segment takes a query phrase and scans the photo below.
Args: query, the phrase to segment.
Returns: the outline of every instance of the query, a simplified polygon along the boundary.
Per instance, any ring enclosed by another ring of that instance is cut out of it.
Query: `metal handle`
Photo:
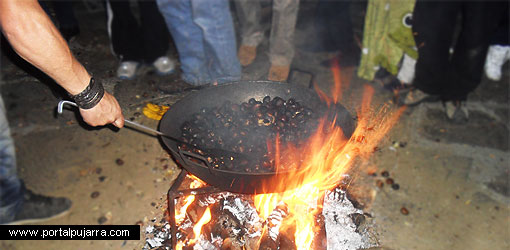
[[[202,156],[188,151],[183,150],[179,150],[178,152],[183,161],[185,161],[189,167],[189,165],[191,165],[195,164],[187,158],[189,157],[201,161],[199,162],[203,162],[207,168],[208,168],[210,173],[214,175],[216,174],[213,168],[205,157]]]
[[[316,75],[313,72],[293,67],[293,68],[290,69],[289,77],[287,78],[292,79],[295,73],[297,72],[305,74],[310,75],[310,80],[308,83],[308,88],[313,89],[314,87]]]
[[[128,124],[129,126],[145,130],[160,136],[166,136],[161,132],[146,126],[132,121],[127,119],[124,119],[125,124]],[[59,102],[57,106],[57,110],[58,114],[62,114],[63,112],[63,106],[66,104],[76,107],[78,107],[78,105],[71,101],[63,100]]]

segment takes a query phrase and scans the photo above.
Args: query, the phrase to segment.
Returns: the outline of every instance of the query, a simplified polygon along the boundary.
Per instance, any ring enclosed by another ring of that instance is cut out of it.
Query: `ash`
[[[143,248],[143,250],[155,249],[170,249],[171,242],[170,239],[170,226],[167,221],[164,225],[155,227],[155,226],[150,225],[146,227],[145,232],[146,238],[146,242]],[[164,246],[162,245],[167,245],[169,246]]]
[[[371,241],[369,229],[366,225],[365,220],[365,216],[362,210],[355,208],[353,204],[347,197],[347,191],[337,188],[332,191],[328,191],[325,196],[322,213],[325,219],[325,223],[327,242],[327,249],[344,250],[366,249],[377,245]]]
[[[213,206],[213,218],[205,228],[209,228],[200,237],[193,249],[209,250],[218,249],[258,249],[265,244],[266,249],[283,249],[287,248],[278,243],[280,238],[279,225],[287,215],[283,203],[279,205],[265,222],[260,218],[253,204],[252,197],[248,195],[234,194],[227,192],[217,194],[205,195],[198,202],[200,207]],[[324,224],[326,242],[319,249],[348,250],[366,249],[377,245],[371,238],[367,221],[363,211],[352,204],[358,204],[350,200],[346,191],[340,188],[325,193],[322,215]],[[168,222],[155,226],[147,226],[145,230],[146,240],[143,250],[158,249],[171,249],[170,226]],[[177,238],[181,238],[183,232],[194,226],[185,221],[179,227]],[[262,230],[267,226],[270,231]]]

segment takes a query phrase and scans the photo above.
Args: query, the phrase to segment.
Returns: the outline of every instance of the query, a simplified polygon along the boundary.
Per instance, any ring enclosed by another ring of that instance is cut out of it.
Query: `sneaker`
[[[66,214],[70,209],[72,203],[69,199],[60,197],[60,198],[51,197],[35,194],[31,191],[26,188],[24,194],[24,199],[23,204],[20,210],[15,216],[14,221],[7,223],[11,225],[30,224],[44,221],[60,217]]]
[[[163,57],[160,57],[153,62],[153,66],[154,66],[156,70],[158,75],[167,75],[173,73],[175,70],[175,62],[170,59],[170,58],[166,56],[161,56]]]
[[[290,69],[290,65],[282,65],[284,66],[276,65],[271,65],[268,76],[268,80],[273,81],[277,81],[282,82],[287,80],[289,73]]]
[[[445,111],[448,118],[449,119],[454,122],[458,123],[462,123],[467,121],[469,117],[469,113],[467,107],[466,102],[462,101],[448,101],[444,103]]]
[[[121,62],[118,68],[117,73],[118,78],[125,80],[133,79],[136,73],[139,63],[134,61],[123,61],[125,62]]]
[[[415,106],[423,102],[427,102],[436,101],[440,98],[439,97],[435,95],[430,95],[414,87],[411,87],[401,104],[409,106]]]
[[[489,48],[484,66],[485,72],[488,78],[494,81],[498,81],[501,80],[502,74],[502,67],[505,62],[510,59],[510,46],[495,45],[491,45]]]
[[[238,57],[241,65],[243,66],[247,66],[251,64],[254,60],[256,57],[256,51],[257,47],[255,46],[253,46],[241,45],[238,52]]]

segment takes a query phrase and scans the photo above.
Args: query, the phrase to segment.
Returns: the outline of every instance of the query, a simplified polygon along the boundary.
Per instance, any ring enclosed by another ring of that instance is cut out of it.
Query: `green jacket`
[[[365,20],[362,55],[360,65],[358,69],[358,76],[368,80],[373,80],[377,70],[382,67],[395,76],[398,72],[398,65],[404,53],[407,53],[412,58],[417,59],[418,55],[413,36],[411,26],[407,24],[412,15],[415,3],[415,0],[369,0]]]

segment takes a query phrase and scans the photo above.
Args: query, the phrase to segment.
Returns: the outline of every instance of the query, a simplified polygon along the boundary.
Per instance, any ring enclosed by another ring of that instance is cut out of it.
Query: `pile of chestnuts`
[[[182,149],[203,155],[209,162],[215,168],[240,172],[274,172],[275,168],[273,155],[268,150],[268,144],[275,144],[276,139],[283,148],[288,143],[298,146],[309,137],[318,124],[318,114],[292,98],[286,100],[277,96],[272,99],[266,95],[261,101],[252,98],[245,102],[237,104],[227,101],[218,107],[202,108],[199,112],[194,114],[181,125],[181,139],[190,145],[182,144],[178,147]],[[252,161],[240,160],[230,155],[212,155],[199,149],[221,149],[248,155]]]

